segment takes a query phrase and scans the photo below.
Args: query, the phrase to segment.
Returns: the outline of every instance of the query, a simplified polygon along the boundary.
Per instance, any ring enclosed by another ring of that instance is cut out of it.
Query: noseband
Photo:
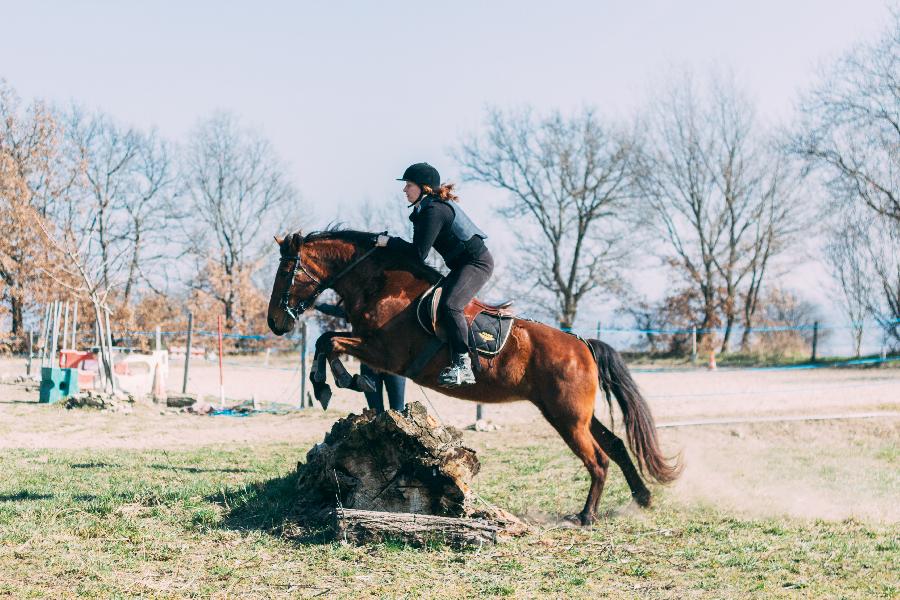
[[[295,321],[308,309],[312,306],[318,296],[323,292],[331,287],[340,279],[375,251],[378,247],[373,247],[351,262],[335,276],[327,278],[323,281],[318,278],[307,270],[303,263],[302,255],[303,243],[301,242],[297,255],[293,257],[280,257],[280,263],[295,261],[291,273],[291,279],[280,300],[279,307]],[[295,306],[291,306],[291,295],[298,272],[303,274],[317,285],[310,297],[299,300]]]

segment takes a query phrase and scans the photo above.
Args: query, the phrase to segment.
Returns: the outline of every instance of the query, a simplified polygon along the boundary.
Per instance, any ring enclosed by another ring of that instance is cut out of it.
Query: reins
[[[301,243],[296,257],[281,257],[279,262],[295,261],[291,274],[291,281],[281,296],[280,306],[291,318],[295,320],[310,307],[320,294],[331,287],[340,279],[379,248],[373,247],[352,261],[337,274],[322,281],[307,270],[302,261],[302,255],[303,243]],[[300,300],[295,307],[290,306],[291,294],[298,271],[301,272],[317,285],[312,294],[309,298]]]

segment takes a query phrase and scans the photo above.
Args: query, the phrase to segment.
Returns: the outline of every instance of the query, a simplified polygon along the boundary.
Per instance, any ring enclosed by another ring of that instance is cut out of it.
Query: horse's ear
[[[290,238],[291,240],[291,246],[293,250],[299,248],[303,241],[303,236],[299,231],[292,234]]]
[[[276,242],[277,245],[280,246],[283,244],[285,237],[280,237],[276,235],[274,238]]]

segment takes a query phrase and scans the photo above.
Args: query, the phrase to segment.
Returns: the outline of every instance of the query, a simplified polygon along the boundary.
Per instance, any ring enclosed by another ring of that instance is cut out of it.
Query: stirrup
[[[449,388],[475,384],[476,380],[471,365],[470,357],[466,354],[455,357],[453,363],[441,371],[438,376],[438,385]]]

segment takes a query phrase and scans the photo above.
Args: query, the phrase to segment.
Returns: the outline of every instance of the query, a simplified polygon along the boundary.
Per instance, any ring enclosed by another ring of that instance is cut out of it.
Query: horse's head
[[[275,237],[280,249],[280,259],[268,308],[268,324],[273,334],[282,335],[292,330],[298,317],[312,306],[319,295],[334,284],[374,251],[374,234],[355,232],[318,232],[303,236],[298,231],[283,238]]]
[[[281,238],[276,236],[275,240],[280,249],[280,259],[268,307],[268,316],[267,321],[271,331],[277,335],[282,335],[292,330],[298,317],[314,302],[317,288],[321,281],[320,276],[311,271],[316,261],[309,245],[304,245],[303,235],[299,231]]]

